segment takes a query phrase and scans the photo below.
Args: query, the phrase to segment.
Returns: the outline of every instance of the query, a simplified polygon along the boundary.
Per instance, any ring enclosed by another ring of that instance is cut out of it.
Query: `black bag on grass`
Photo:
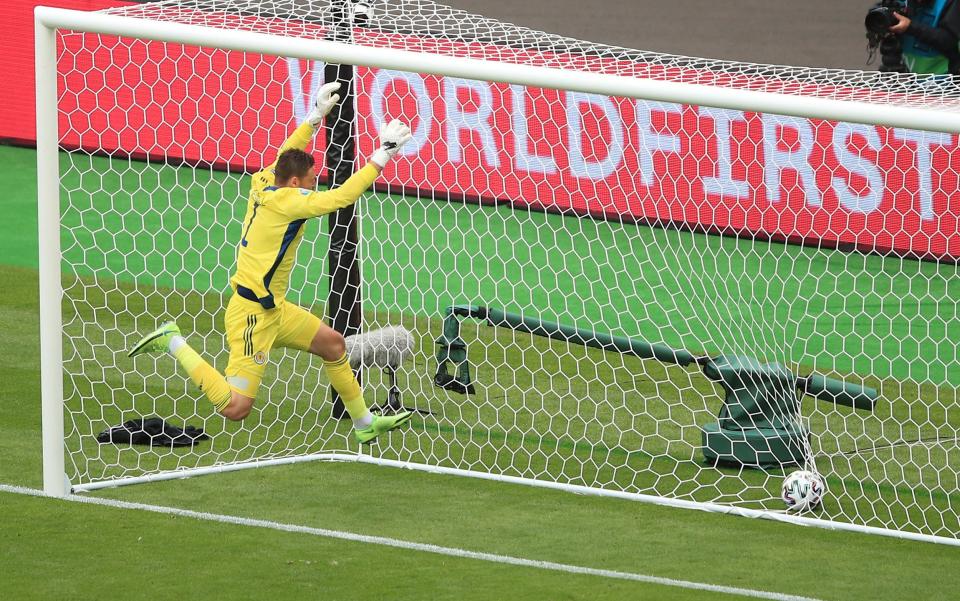
[[[97,436],[98,442],[102,443],[147,445],[157,447],[171,447],[194,446],[198,441],[210,439],[208,435],[204,434],[203,430],[187,425],[185,430],[168,424],[159,417],[151,417],[143,419],[129,420],[120,425],[101,432]]]

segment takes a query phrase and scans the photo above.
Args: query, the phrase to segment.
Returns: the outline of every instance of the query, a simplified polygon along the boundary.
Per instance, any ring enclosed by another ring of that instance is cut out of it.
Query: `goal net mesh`
[[[452,306],[481,306],[578,329],[589,342],[609,335],[806,375],[814,373],[877,390],[875,410],[858,410],[779,388],[772,396],[806,433],[799,465],[822,473],[829,492],[815,517],[957,538],[960,522],[949,496],[958,488],[960,410],[958,237],[960,152],[952,135],[471,80],[355,66],[358,164],[375,149],[381,123],[395,117],[410,123],[415,137],[358,203],[364,330],[402,324],[414,334],[415,353],[397,369],[403,404],[423,410],[408,426],[361,451],[376,457],[658,496],[781,511],[780,484],[792,465],[735,466],[704,461],[703,428],[718,420],[727,393],[696,362],[685,366],[541,336],[467,317],[458,318],[475,393],[464,394],[435,385],[445,317]],[[57,35],[67,471],[73,485],[194,468],[335,452],[358,452],[347,423],[330,419],[329,387],[318,358],[273,349],[254,410],[242,424],[224,421],[167,357],[127,359],[127,348],[162,321],[176,319],[191,345],[221,371],[227,363],[223,318],[251,173],[272,161],[281,142],[304,117],[324,76],[320,62],[63,30]],[[937,78],[727,62],[616,48],[536,31],[425,1],[372,1],[366,21],[348,30],[347,44],[566,70],[573,82],[579,73],[597,73],[811,97],[958,111],[958,91]],[[147,3],[106,11],[115,15],[313,40],[330,39],[339,14],[328,1],[212,1]],[[191,449],[98,444],[96,434],[125,420],[153,415],[202,428],[212,437]],[[325,218],[308,224],[287,300],[325,315],[328,237]],[[387,375],[370,368],[362,373],[368,405],[385,402]],[[321,133],[312,149],[321,163],[325,141]]]

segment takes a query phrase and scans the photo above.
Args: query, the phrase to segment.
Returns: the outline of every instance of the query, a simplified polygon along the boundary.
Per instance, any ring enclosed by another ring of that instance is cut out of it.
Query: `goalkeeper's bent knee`
[[[231,393],[227,400],[227,402],[223,408],[218,408],[219,413],[228,419],[235,421],[241,421],[247,417],[251,411],[254,402],[254,398],[245,397],[241,395],[235,395]]]

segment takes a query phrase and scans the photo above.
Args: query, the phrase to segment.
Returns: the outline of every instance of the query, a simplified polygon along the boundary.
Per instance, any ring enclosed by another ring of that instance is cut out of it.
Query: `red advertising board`
[[[133,3],[114,0],[6,0],[0,3],[0,20],[4,25],[4,39],[0,47],[0,57],[4,86],[4,100],[0,104],[0,139],[24,143],[34,143],[36,138],[35,117],[34,8],[38,5],[86,11],[129,5]]]
[[[491,198],[540,209],[657,222],[681,223],[697,228],[748,235],[760,235],[936,257],[959,258],[960,158],[956,136],[861,125],[642,101],[396,73],[364,73],[358,113],[370,122],[360,130],[371,133],[380,114],[402,117],[420,130],[405,159],[397,162],[392,177],[408,187],[423,181],[458,195]],[[372,148],[372,134],[360,138],[363,150]]]
[[[454,197],[508,203],[515,207],[643,222],[680,224],[695,229],[906,254],[952,261],[960,260],[960,180],[960,153],[957,136],[834,122],[687,106],[361,68],[357,69],[358,148],[362,156],[372,151],[379,122],[396,117],[410,122],[415,138],[380,180],[393,186],[431,190]],[[254,169],[272,158],[272,151],[307,110],[322,73],[322,65],[261,55],[67,33],[60,58],[60,132],[64,146]],[[463,47],[465,56],[505,51],[474,43]],[[389,44],[429,46],[433,42],[393,36]],[[624,70],[591,57],[591,70]],[[564,62],[555,55],[544,62]],[[851,91],[850,98],[870,95]]]

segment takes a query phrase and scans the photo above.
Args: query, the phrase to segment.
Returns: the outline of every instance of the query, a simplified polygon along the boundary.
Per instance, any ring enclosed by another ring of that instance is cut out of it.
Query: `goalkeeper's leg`
[[[355,438],[362,444],[372,442],[381,434],[396,428],[409,420],[412,414],[407,411],[388,416],[371,414],[365,403],[360,386],[351,368],[346,352],[346,346],[343,335],[322,323],[311,341],[310,352],[322,358],[329,380],[343,400],[344,406],[353,420]]]
[[[224,376],[208,363],[193,349],[188,345],[175,322],[167,322],[146,336],[127,354],[131,357],[148,353],[168,353],[175,358],[191,379],[207,397],[217,410],[221,412],[230,405],[233,394]]]
[[[346,352],[346,346],[343,336],[325,324],[321,320],[304,309],[288,303],[284,308],[284,314],[276,344],[311,352],[323,359],[325,369],[331,384],[343,400],[345,408],[353,421],[355,437],[361,443],[370,443],[380,435],[399,426],[411,418],[411,412],[403,412],[388,416],[375,415],[370,412],[365,403],[361,388],[351,368]]]

